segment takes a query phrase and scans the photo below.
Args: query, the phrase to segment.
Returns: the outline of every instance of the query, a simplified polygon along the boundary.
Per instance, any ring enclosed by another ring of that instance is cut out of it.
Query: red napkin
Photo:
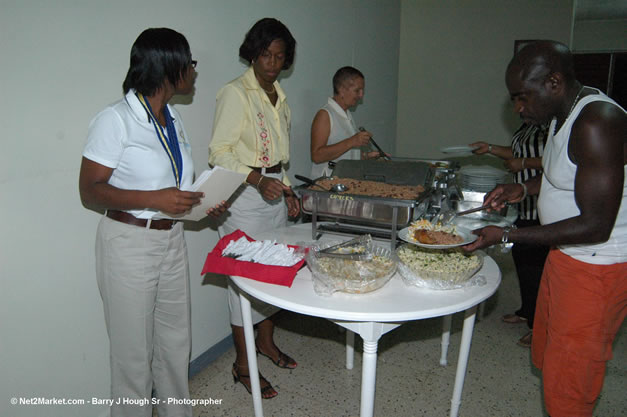
[[[201,275],[208,273],[213,273],[244,277],[263,282],[291,287],[293,281],[298,271],[303,265],[306,260],[303,259],[291,267],[268,265],[239,260],[222,256],[222,252],[231,241],[236,240],[243,236],[249,241],[255,241],[239,229],[234,232],[222,238],[208,255],[204,264]],[[297,250],[298,246],[287,245]]]

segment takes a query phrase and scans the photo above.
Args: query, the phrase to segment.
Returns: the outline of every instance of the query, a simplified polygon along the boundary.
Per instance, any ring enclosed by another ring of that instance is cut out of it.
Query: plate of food
[[[446,249],[466,245],[476,240],[477,236],[472,233],[470,229],[455,225],[449,225],[443,226],[439,224],[433,224],[425,219],[421,219],[412,223],[410,226],[403,229],[398,234],[399,238],[409,243],[420,246],[433,249]]]

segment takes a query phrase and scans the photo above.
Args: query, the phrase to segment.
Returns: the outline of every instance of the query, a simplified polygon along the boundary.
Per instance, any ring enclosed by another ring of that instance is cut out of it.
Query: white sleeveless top
[[[330,132],[327,145],[333,145],[356,134],[358,131],[352,118],[351,114],[348,110],[344,111],[340,106],[333,98],[329,97],[327,104],[320,109],[325,110],[329,114],[330,122]],[[332,170],[328,166],[328,162],[318,163],[312,163],[311,177],[315,179],[322,176],[330,175]],[[361,157],[359,148],[353,148],[333,160],[337,161],[345,159],[357,160]]]
[[[580,211],[575,201],[574,185],[577,166],[569,159],[568,152],[569,139],[573,123],[577,118],[584,106],[595,101],[602,101],[611,103],[624,110],[615,102],[604,94],[600,93],[583,97],[576,105],[558,132],[554,133],[556,122],[554,118],[549,127],[549,134],[542,161],[544,170],[541,188],[538,200],[538,214],[542,224],[549,224],[580,215]],[[582,244],[562,245],[558,248],[566,254],[574,258],[587,263],[604,265],[627,262],[627,181],[623,189],[623,196],[615,224],[608,241],[603,243],[595,244]],[[627,178],[627,165],[623,173]]]

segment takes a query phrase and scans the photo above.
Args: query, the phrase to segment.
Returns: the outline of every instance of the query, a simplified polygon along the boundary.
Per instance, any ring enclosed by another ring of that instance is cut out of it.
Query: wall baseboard
[[[200,372],[233,346],[233,340],[231,334],[229,335],[198,356],[198,357],[190,362],[189,371],[189,378],[191,378]]]

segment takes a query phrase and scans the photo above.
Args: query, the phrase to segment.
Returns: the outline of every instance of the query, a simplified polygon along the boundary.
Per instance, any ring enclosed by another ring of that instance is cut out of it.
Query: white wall
[[[196,173],[205,168],[216,94],[221,86],[245,70],[236,53],[247,29],[258,19],[269,15],[280,19],[289,27],[298,43],[295,65],[282,82],[292,109],[292,156],[290,174],[309,174],[309,129],[312,117],[331,92],[331,76],[342,65],[355,65],[365,73],[367,85],[366,100],[355,113],[356,122],[367,126],[386,147],[392,148],[395,128],[400,6],[399,1],[353,0],[257,0],[193,1],[140,0],[134,1],[0,0],[0,86],[3,96],[0,106],[0,127],[3,149],[0,153],[0,217],[4,220],[0,253],[0,416],[68,416],[105,415],[106,407],[76,406],[10,406],[10,397],[47,397],[87,399],[108,396],[108,342],[94,272],[94,237],[99,215],[81,207],[77,184],[79,166],[89,120],[107,104],[121,98],[121,84],[127,70],[130,45],[145,27],[167,26],[182,32],[189,40],[199,73],[193,105],[178,105],[192,141]],[[201,284],[200,270],[205,256],[217,241],[217,233],[210,229],[187,232],[192,277],[193,359],[230,334],[224,288],[210,283]]]
[[[579,52],[625,51],[627,51],[627,19],[616,19],[612,20],[587,20],[585,21],[577,20],[574,25],[573,50]]]
[[[499,0],[401,0],[401,32],[396,154],[417,157],[441,158],[440,147],[462,145],[480,140],[509,145],[514,129],[521,123],[512,112],[504,82],[505,69],[513,53],[514,41],[520,39],[554,39],[569,44],[572,16],[572,0],[537,0],[533,1]]]

